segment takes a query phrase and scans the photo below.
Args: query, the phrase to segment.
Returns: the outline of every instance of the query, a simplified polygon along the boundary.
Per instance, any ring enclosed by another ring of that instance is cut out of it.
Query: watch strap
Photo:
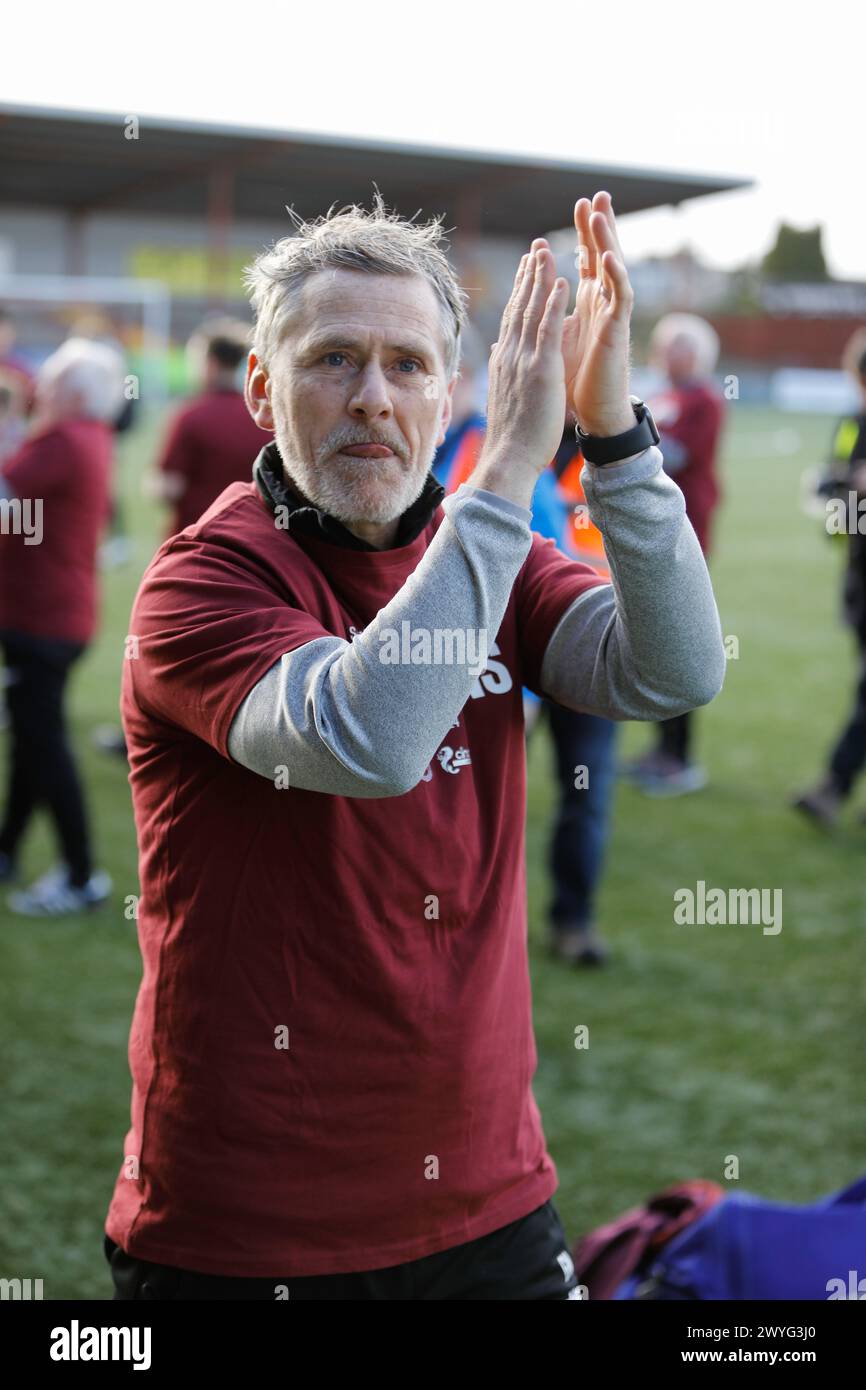
[[[632,396],[631,401],[636,417],[635,427],[614,436],[596,436],[586,433],[577,424],[576,434],[584,459],[597,466],[613,463],[642,452],[651,445],[659,443],[660,437],[651,413],[643,401]]]

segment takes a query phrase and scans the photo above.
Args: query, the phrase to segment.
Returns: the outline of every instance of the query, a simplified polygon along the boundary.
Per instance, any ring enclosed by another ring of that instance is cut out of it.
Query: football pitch
[[[619,783],[598,923],[613,955],[607,970],[576,971],[548,960],[544,947],[549,829],[555,794],[546,725],[531,739],[527,835],[530,953],[539,1062],[534,1088],[561,1183],[556,1201],[571,1239],[672,1183],[696,1176],[782,1200],[805,1202],[850,1182],[866,1169],[862,1059],[866,1050],[866,823],[866,783],[833,834],[814,830],[787,807],[791,793],[814,777],[853,695],[853,643],[839,620],[839,588],[845,546],[800,510],[800,475],[825,455],[833,421],[824,416],[790,415],[731,402],[721,468],[726,493],[711,566],[730,655],[724,692],[698,716],[698,752],[710,775],[706,790],[681,799],[651,802]],[[141,968],[133,919],[125,914],[124,899],[138,892],[135,841],[125,764],[92,748],[94,726],[117,722],[118,683],[132,597],[164,526],[160,513],[140,496],[140,477],[154,457],[164,422],[151,417],[121,443],[122,509],[135,552],[124,567],[105,572],[102,633],[74,675],[70,712],[94,824],[98,863],[115,881],[112,902],[94,915],[51,922],[20,920],[0,906],[0,1039],[3,1080],[0,1169],[0,1277],[43,1278],[45,1298],[110,1299],[111,1285],[101,1248],[102,1224],[122,1155],[129,1114],[128,1029]],[[675,894],[703,882],[709,888],[782,890],[782,930],[769,934],[758,924],[681,925],[675,919]],[[22,867],[28,880],[55,862],[48,826],[41,818],[28,837]],[[649,729],[629,724],[622,729],[619,753],[629,757],[646,747]]]

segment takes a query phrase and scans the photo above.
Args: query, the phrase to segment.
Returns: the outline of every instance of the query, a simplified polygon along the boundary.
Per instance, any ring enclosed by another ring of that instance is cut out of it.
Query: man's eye
[[[408,364],[419,371],[421,370],[421,363],[416,359],[408,358],[400,359],[400,367],[403,368]],[[413,374],[405,372],[402,374]]]
[[[342,361],[345,357],[344,353],[336,351],[325,354],[323,360],[330,365],[342,365]],[[337,362],[332,361],[336,358],[341,360]]]

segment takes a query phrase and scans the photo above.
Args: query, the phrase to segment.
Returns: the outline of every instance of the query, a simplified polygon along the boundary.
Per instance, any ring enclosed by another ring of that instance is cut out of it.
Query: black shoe
[[[10,855],[4,852],[0,851],[0,883],[8,883],[16,881],[17,876],[17,868],[15,862]]]

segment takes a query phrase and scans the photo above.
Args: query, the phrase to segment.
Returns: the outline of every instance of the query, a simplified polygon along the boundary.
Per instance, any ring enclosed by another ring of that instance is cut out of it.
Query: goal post
[[[80,276],[57,274],[0,274],[0,303],[12,306],[25,304],[42,305],[87,304],[109,309],[113,306],[136,306],[140,307],[142,332],[141,371],[141,393],[149,404],[163,405],[169,396],[169,354],[171,343],[171,295],[167,286],[159,281],[119,277]]]

